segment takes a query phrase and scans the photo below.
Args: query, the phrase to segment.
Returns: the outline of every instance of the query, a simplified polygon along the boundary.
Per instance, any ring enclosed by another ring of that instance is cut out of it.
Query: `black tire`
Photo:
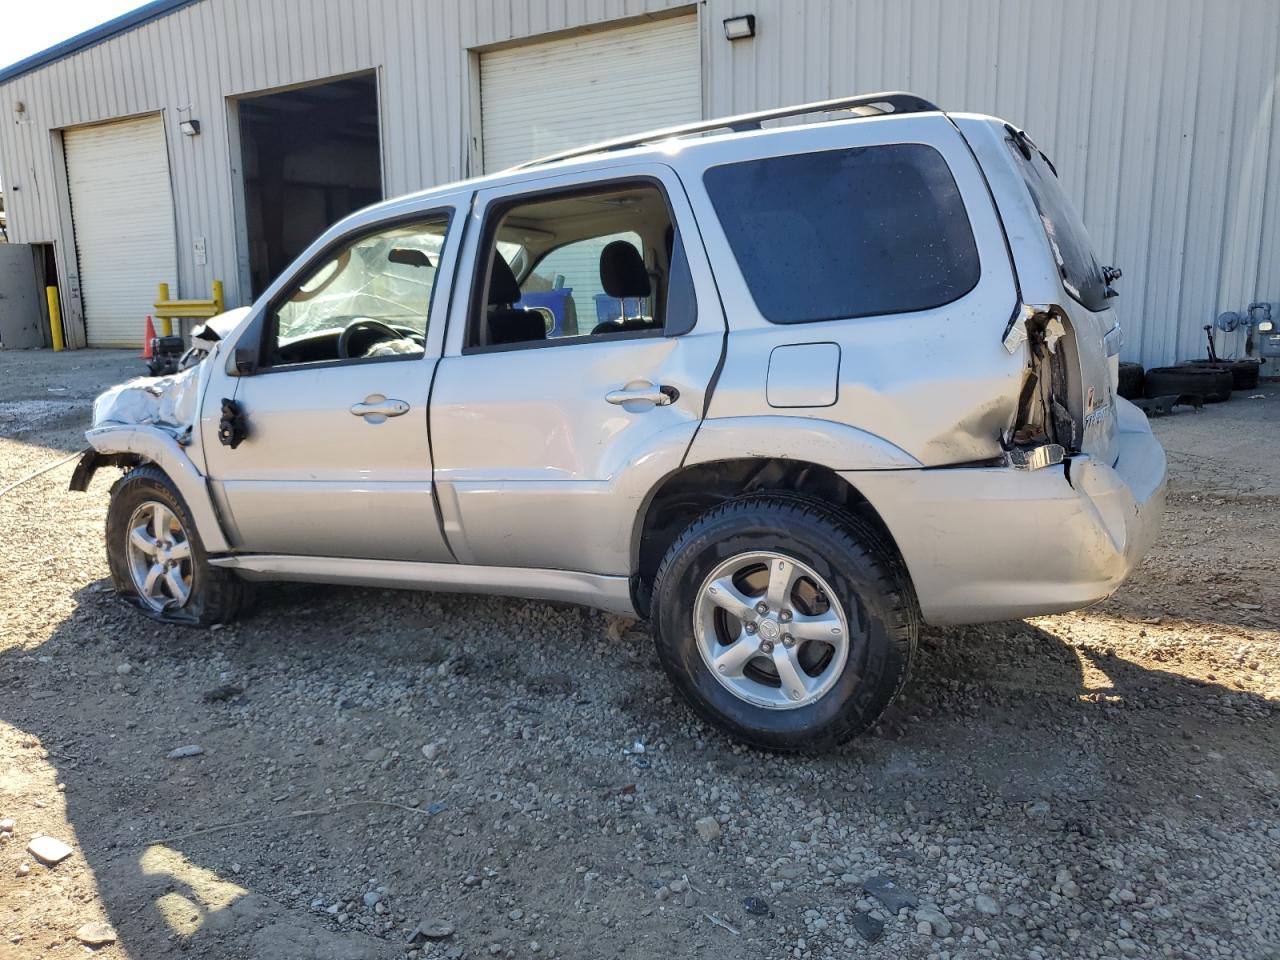
[[[1226,371],[1232,375],[1232,390],[1249,390],[1256,389],[1259,381],[1260,363],[1255,360],[1215,361],[1198,361],[1187,361],[1180,366]]]
[[[819,501],[783,493],[737,497],[702,514],[669,548],[654,580],[652,620],[658,655],[671,681],[699,715],[734,738],[756,747],[780,751],[822,751],[841,743],[873,726],[903,687],[916,649],[919,630],[918,605],[908,575],[895,549],[870,522]],[[777,552],[802,562],[828,582],[845,610],[850,632],[848,656],[832,687],[813,702],[787,710],[758,706],[740,698],[719,681],[700,652],[694,629],[695,600],[708,576],[722,562],[751,551]]]
[[[1140,363],[1123,362],[1119,363],[1118,387],[1117,392],[1123,398],[1131,400],[1141,398],[1143,394],[1145,376],[1143,367]]]
[[[1147,398],[1170,396],[1200,396],[1205,403],[1221,402],[1230,399],[1233,382],[1231,373],[1224,370],[1200,368],[1196,366],[1184,365],[1175,367],[1154,368],[1146,371],[1144,391]]]
[[[203,544],[183,498],[163,471],[152,465],[144,465],[128,472],[112,486],[106,524],[106,543],[109,567],[115,588],[120,595],[131,600],[146,614],[160,620],[196,626],[205,626],[232,621],[248,600],[249,585],[233,573],[209,565]],[[136,511],[146,503],[160,503],[177,517],[190,548],[191,591],[185,602],[160,611],[153,610],[139,598],[130,569],[128,554],[129,524]]]

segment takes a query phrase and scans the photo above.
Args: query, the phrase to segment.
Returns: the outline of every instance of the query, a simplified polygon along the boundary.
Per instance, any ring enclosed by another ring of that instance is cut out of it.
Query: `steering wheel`
[[[345,326],[339,336],[337,343],[337,352],[340,359],[347,359],[351,357],[350,351],[351,341],[358,332],[366,330],[379,334],[373,342],[385,339],[401,339],[406,335],[382,321],[369,318],[357,317]]]

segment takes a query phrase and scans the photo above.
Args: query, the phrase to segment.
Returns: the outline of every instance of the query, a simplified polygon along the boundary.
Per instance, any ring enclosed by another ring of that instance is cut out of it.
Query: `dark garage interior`
[[[252,293],[256,297],[322,230],[347,214],[383,198],[376,77],[372,73],[239,100],[238,109],[243,160],[244,198]]]

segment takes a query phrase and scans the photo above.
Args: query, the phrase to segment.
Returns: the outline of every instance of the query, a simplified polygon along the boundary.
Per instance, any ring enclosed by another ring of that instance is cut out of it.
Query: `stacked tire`
[[[1260,367],[1260,362],[1253,360],[1218,361],[1197,360],[1188,361],[1180,366],[1226,371],[1232,375],[1232,390],[1252,390],[1258,387]]]
[[[1229,370],[1209,365],[1203,366],[1187,364],[1181,366],[1153,368],[1145,372],[1144,396],[1151,399],[1168,396],[1198,396],[1205,404],[1229,400],[1234,384],[1233,373]]]
[[[1143,397],[1145,376],[1142,364],[1131,362],[1120,362],[1119,367],[1118,385],[1117,392],[1122,398],[1131,400]]]

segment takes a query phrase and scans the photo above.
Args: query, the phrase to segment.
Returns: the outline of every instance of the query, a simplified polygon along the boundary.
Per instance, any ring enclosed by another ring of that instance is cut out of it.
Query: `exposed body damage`
[[[201,402],[213,364],[205,361],[220,354],[221,342],[249,312],[243,307],[217,316],[198,328],[192,339],[193,349],[185,359],[190,365],[171,376],[134,378],[105,392],[94,401],[92,428],[85,433],[91,448],[82,457],[69,484],[72,491],[86,491],[96,470],[108,466],[126,469],[152,462],[165,472],[178,488],[198,525],[207,550],[215,553],[231,549],[211,497],[203,470],[198,431]]]

